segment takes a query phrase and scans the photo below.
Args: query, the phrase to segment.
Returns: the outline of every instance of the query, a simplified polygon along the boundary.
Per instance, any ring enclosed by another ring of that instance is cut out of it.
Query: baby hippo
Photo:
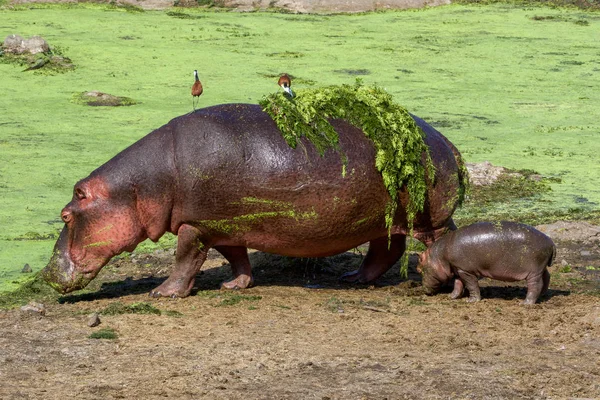
[[[423,284],[427,294],[434,294],[445,284],[455,277],[454,289],[450,296],[453,300],[462,297],[465,287],[469,293],[468,303],[481,300],[478,278],[485,277],[503,281],[527,280],[527,294],[523,304],[530,305],[535,304],[539,296],[547,290],[551,276],[546,268],[553,263],[556,253],[556,247],[549,237],[530,226],[512,222],[480,222],[453,231],[443,236],[420,255],[417,270],[423,274]]]

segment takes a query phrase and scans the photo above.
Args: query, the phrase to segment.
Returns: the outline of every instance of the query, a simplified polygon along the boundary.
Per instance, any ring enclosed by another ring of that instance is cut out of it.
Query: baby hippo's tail
[[[542,274],[543,285],[542,289],[541,294],[545,294],[547,291],[549,286],[550,280],[550,274],[547,268],[544,268],[543,275]],[[556,246],[554,243],[552,246],[552,254],[548,261],[547,266],[548,267],[550,267],[554,262],[556,258],[556,252],[557,254]]]
[[[550,267],[554,262],[555,261],[557,252],[556,245],[553,244],[552,252],[552,256],[550,258],[548,262],[547,267]]]

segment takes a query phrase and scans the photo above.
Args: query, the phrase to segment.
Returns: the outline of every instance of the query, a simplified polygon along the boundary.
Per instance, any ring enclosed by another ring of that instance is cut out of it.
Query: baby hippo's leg
[[[454,283],[454,287],[453,292],[448,296],[452,299],[458,299],[462,297],[464,293],[464,285],[462,281],[458,278],[455,278]]]
[[[469,292],[469,296],[466,302],[476,302],[481,300],[480,289],[478,283],[478,278],[473,274],[460,270],[458,272],[459,278],[464,286]]]
[[[534,305],[541,294],[546,292],[549,284],[550,276],[549,272],[545,268],[542,273],[538,274],[532,274],[528,276],[527,281],[527,288],[528,288],[526,297],[522,304],[525,305]]]

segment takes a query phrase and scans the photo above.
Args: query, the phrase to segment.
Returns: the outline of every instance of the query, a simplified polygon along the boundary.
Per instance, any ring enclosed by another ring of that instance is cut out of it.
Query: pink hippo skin
[[[302,139],[295,150],[287,144],[273,121],[258,105],[229,104],[205,108],[174,119],[127,148],[75,185],[73,198],[62,211],[61,216],[65,224],[43,276],[54,288],[63,293],[83,288],[112,257],[124,251],[133,251],[138,243],[148,238],[155,241],[168,231],[178,236],[175,266],[169,278],[150,293],[154,296],[185,297],[189,294],[210,248],[218,250],[231,264],[234,279],[222,284],[226,289],[245,288],[254,284],[246,248],[293,257],[321,257],[340,253],[370,241],[369,251],[358,270],[346,274],[342,279],[349,282],[370,282],[385,273],[404,253],[407,230],[406,211],[407,195],[404,189],[398,193],[398,210],[395,216],[389,244],[385,220],[386,207],[390,199],[380,174],[375,168],[373,143],[357,128],[342,120],[333,120],[332,124],[339,134],[339,146],[348,159],[344,175],[340,154],[329,149],[322,157],[311,143]],[[451,217],[458,203],[465,178],[460,167],[460,154],[446,138],[421,119],[413,117],[423,130],[435,169],[435,180],[429,182],[424,210],[416,216],[413,235],[428,244],[454,226]]]
[[[546,268],[551,265],[555,257],[556,251],[555,245],[549,237],[530,226],[512,222],[501,222],[497,223],[479,222],[450,232],[434,243],[420,255],[418,269],[423,275],[423,284],[428,294],[434,294],[445,284],[455,277],[454,290],[449,297],[456,299],[463,296],[464,288],[470,293],[467,301],[473,302],[481,300],[478,278],[485,277],[503,281],[513,281],[526,280],[528,291],[523,304],[530,305],[535,304],[540,294],[546,293],[551,276]]]

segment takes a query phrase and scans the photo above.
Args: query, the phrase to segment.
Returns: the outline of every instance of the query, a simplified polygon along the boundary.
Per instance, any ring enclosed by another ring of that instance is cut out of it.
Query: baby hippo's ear
[[[419,260],[418,264],[416,268],[416,269],[419,274],[422,274],[422,270],[421,265],[423,265],[425,260],[425,252],[423,252],[418,255]]]

